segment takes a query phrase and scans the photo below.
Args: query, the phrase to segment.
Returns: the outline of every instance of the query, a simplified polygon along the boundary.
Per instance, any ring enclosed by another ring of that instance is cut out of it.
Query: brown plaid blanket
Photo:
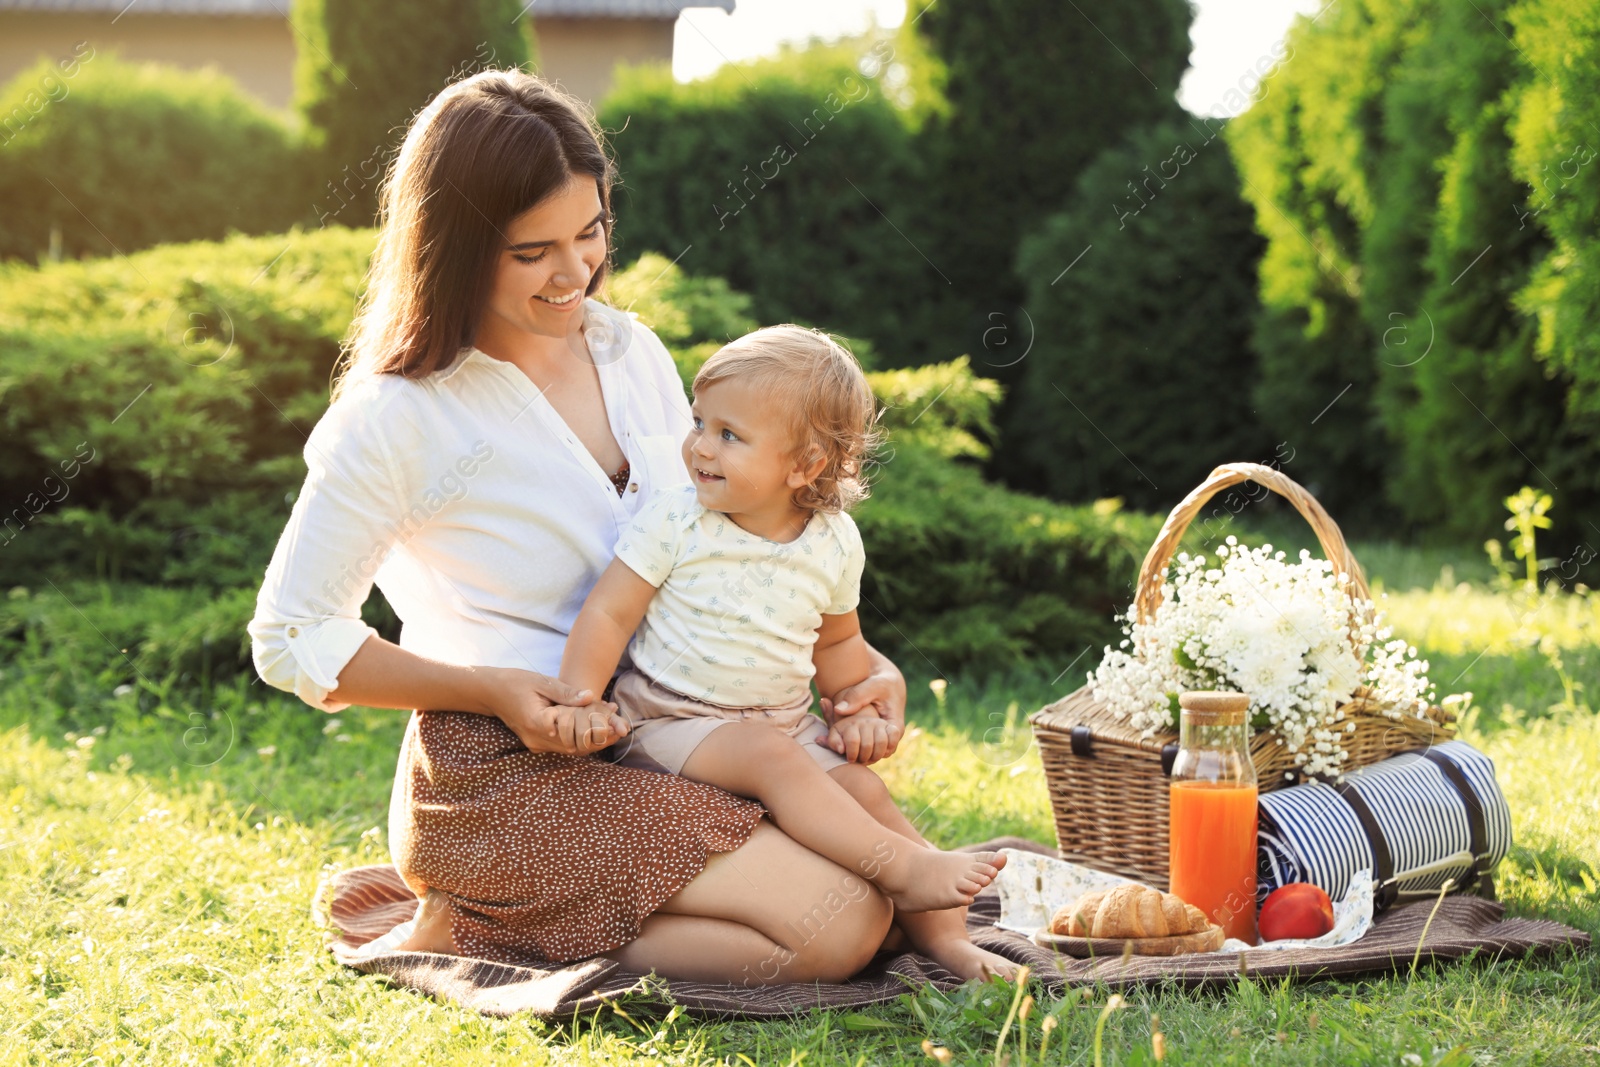
[[[411,917],[417,901],[390,865],[374,865],[341,872],[325,882],[319,898],[319,917],[338,931],[330,947],[336,958],[363,972],[382,975],[398,985],[453,1001],[488,1015],[503,1016],[526,1010],[548,1018],[590,1012],[614,998],[678,1005],[702,1016],[773,1018],[819,1009],[843,1009],[888,1002],[924,983],[951,990],[959,980],[928,959],[912,953],[882,954],[848,983],[758,986],[650,980],[601,958],[559,966],[534,963],[519,965],[424,953],[394,953],[351,964],[348,953]],[[973,941],[985,948],[1032,967],[1032,974],[1054,993],[1069,984],[1129,985],[1166,982],[1194,986],[1232,983],[1244,974],[1266,978],[1314,979],[1405,970],[1419,954],[1422,963],[1588,949],[1588,933],[1551,921],[1504,917],[1504,905],[1474,897],[1447,897],[1428,925],[1434,902],[1415,903],[1383,913],[1363,940],[1338,949],[1266,951],[1167,958],[1141,957],[1078,960],[1058,956],[992,924],[1000,916],[999,896],[987,890],[968,912]],[[1020,838],[1002,838],[966,847],[971,851],[1011,847],[1053,855],[1055,850]]]

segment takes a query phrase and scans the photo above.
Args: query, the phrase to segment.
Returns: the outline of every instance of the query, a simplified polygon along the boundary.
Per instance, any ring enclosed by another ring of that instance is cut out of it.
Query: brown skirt
[[[400,874],[419,897],[432,887],[446,894],[453,908],[452,932],[459,952],[494,960],[566,962],[603,953],[637,938],[643,919],[700,873],[710,853],[732,851],[744,843],[765,811],[759,804],[681,777],[615,765],[601,759],[532,752],[497,718],[464,712],[413,712],[401,749],[389,817],[390,850]]]

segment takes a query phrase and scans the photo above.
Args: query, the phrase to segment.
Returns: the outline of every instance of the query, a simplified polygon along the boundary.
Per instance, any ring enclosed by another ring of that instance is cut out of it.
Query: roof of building
[[[270,18],[287,18],[290,0],[0,0],[0,11],[73,14],[188,15]],[[534,17],[664,19],[674,19],[684,10],[690,8],[718,8],[731,13],[737,0],[531,0],[523,10]]]
[[[586,17],[664,19],[674,19],[686,8],[717,8],[733,13],[736,0],[535,0],[527,6],[534,17]]]
[[[0,0],[0,12],[24,12],[62,14],[110,14],[115,16],[145,14],[174,15],[201,15],[287,18],[289,0],[20,0]]]

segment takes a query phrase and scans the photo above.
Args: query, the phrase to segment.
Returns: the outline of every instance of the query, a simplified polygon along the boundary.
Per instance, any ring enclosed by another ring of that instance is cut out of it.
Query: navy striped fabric
[[[1419,753],[1406,753],[1349,773],[1344,780],[1371,809],[1392,858],[1401,893],[1435,891],[1450,877],[1461,883],[1472,867],[1467,861],[1407,879],[1406,872],[1433,865],[1457,853],[1471,854],[1471,835],[1465,801],[1441,769]],[[1314,782],[1260,795],[1259,898],[1284,884],[1301,881],[1315,883],[1336,900],[1341,899],[1355,871],[1376,866],[1372,846],[1351,806],[1330,785]],[[1463,742],[1452,740],[1432,749],[1462,771],[1484,812],[1485,861],[1481,868],[1488,872],[1508,853],[1512,839],[1509,808],[1496,782],[1492,760]]]

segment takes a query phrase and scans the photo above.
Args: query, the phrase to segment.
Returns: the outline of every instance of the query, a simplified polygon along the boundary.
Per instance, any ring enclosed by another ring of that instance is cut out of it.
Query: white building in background
[[[0,0],[0,85],[42,57],[60,59],[72,56],[76,45],[87,40],[98,55],[115,51],[129,61],[158,61],[188,68],[217,67],[270,107],[289,107],[298,40],[288,22],[289,0]],[[532,0],[527,6],[538,42],[540,72],[596,106],[611,86],[614,69],[618,63],[672,62],[675,22],[685,8],[718,8],[731,13],[737,0]]]

